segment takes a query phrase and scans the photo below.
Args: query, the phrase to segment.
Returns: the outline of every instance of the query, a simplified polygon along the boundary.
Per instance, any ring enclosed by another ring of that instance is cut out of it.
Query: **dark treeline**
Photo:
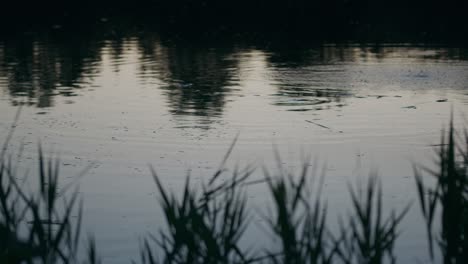
[[[124,17],[146,24],[196,33],[211,32],[241,32],[250,31],[266,33],[281,32],[298,33],[309,38],[333,38],[346,39],[351,38],[380,40],[384,41],[393,38],[417,38],[421,40],[435,40],[458,41],[464,40],[468,34],[467,19],[464,14],[468,6],[467,1],[459,0],[305,0],[280,1],[276,0],[239,0],[233,1],[199,0],[135,0],[131,1],[115,0],[89,1],[68,1],[54,0],[32,1],[13,1],[3,5],[1,23],[3,28],[10,28],[60,23],[69,24],[80,27],[91,24],[100,19],[113,16]]]

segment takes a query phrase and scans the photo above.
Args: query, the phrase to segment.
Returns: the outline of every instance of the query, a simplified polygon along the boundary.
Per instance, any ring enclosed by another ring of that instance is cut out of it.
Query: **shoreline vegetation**
[[[468,8],[467,1],[455,0],[440,1],[406,0],[309,0],[283,1],[248,0],[226,1],[206,0],[202,1],[182,0],[143,0],[125,1],[121,0],[77,1],[42,0],[44,1],[7,1],[3,7],[5,11],[0,18],[0,31],[21,32],[41,28],[49,28],[75,31],[93,31],[105,24],[111,24],[117,28],[131,24],[177,34],[199,36],[207,34],[213,36],[228,35],[262,35],[273,37],[292,35],[296,38],[333,41],[382,42],[408,42],[417,43],[426,42],[465,43],[468,30],[465,12]]]
[[[227,170],[225,165],[235,145],[235,139],[216,172],[201,186],[193,186],[187,176],[184,189],[181,194],[172,193],[163,185],[152,167],[151,172],[155,182],[161,208],[166,221],[166,227],[157,234],[147,234],[140,248],[140,256],[133,256],[132,263],[347,263],[398,263],[394,253],[394,246],[405,227],[399,224],[409,210],[420,210],[424,218],[430,257],[434,263],[455,264],[466,263],[468,251],[468,135],[457,133],[451,119],[448,132],[442,132],[441,143],[437,150],[437,170],[430,170],[414,165],[414,190],[418,193],[419,203],[397,211],[383,207],[381,182],[375,174],[371,174],[366,181],[348,185],[352,204],[349,215],[341,220],[339,230],[330,230],[328,224],[327,205],[322,196],[321,189],[325,175],[311,170],[309,164],[304,163],[299,175],[285,175],[281,166],[273,172],[264,171],[265,179],[259,182],[252,182],[249,178],[255,167],[235,168],[229,180],[220,180]],[[63,186],[59,184],[60,166],[57,158],[46,158],[40,145],[38,152],[38,183],[35,191],[27,191],[7,147],[14,130],[16,121],[6,137],[0,156],[0,263],[102,263],[93,235],[84,243],[81,223],[83,208],[76,182]],[[278,249],[264,249],[260,253],[243,250],[239,242],[250,222],[246,187],[252,184],[266,184],[272,199],[271,214],[265,218],[271,236],[281,242]],[[433,222],[441,222],[441,227],[435,226]],[[435,184],[427,184],[427,180],[434,180]]]

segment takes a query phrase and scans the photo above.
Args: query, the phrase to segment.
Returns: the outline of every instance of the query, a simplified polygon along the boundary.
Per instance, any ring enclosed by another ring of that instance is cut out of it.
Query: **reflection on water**
[[[76,36],[53,34],[37,35],[33,34],[0,40],[0,86],[8,93],[12,104],[25,104],[38,107],[53,107],[55,96],[70,97],[80,95],[81,88],[90,86],[94,78],[101,75],[103,59],[109,60],[114,75],[119,76],[122,65],[137,64],[139,87],[157,86],[167,98],[168,111],[173,115],[186,116],[197,116],[207,118],[221,116],[229,97],[237,92],[240,84],[241,60],[250,57],[242,55],[255,50],[265,56],[267,75],[262,77],[277,88],[272,104],[279,106],[286,106],[288,111],[307,111],[345,105],[344,98],[352,96],[356,87],[369,87],[382,85],[382,76],[389,78],[390,82],[404,83],[406,78],[412,82],[418,78],[432,84],[438,80],[431,80],[431,70],[406,68],[406,74],[402,74],[401,70],[405,65],[398,65],[403,61],[421,61],[433,63],[440,61],[459,61],[468,59],[467,50],[450,48],[425,48],[374,46],[337,46],[331,45],[307,47],[262,45],[250,48],[249,43],[240,42],[220,45],[215,43],[203,42],[192,45],[186,42],[163,39],[157,33],[125,32],[112,31],[105,34],[91,34],[81,33]],[[386,63],[390,70],[382,74],[378,69],[372,68],[372,63]],[[445,78],[438,72],[435,78]],[[391,67],[397,65],[399,72]],[[355,64],[365,64],[361,68]],[[113,76],[101,76],[111,79]]]
[[[168,72],[165,75],[165,80],[168,84],[162,87],[169,99],[171,112],[178,115],[217,116],[222,113],[225,102],[225,95],[231,92],[232,88],[230,87],[236,78],[238,67],[236,61],[227,57],[233,53],[233,49],[215,49],[184,47],[167,48],[167,67]]]
[[[289,106],[288,111],[299,111],[320,110],[324,107],[329,107],[333,103],[336,105],[341,105],[342,98],[350,95],[346,78],[347,72],[342,68],[334,64],[335,61],[343,61],[344,57],[345,49],[332,49],[324,47],[310,49],[282,49],[270,51],[269,66],[272,72],[272,78],[278,88],[277,99],[274,104],[281,106]]]
[[[13,104],[21,103],[41,107],[48,107],[53,106],[53,97],[58,95],[63,96],[76,96],[76,90],[84,86],[89,82],[89,78],[97,74],[95,71],[100,63],[100,53],[102,48],[102,44],[94,39],[90,39],[85,36],[74,39],[57,39],[55,38],[26,36],[22,38],[5,40],[0,42],[0,76],[4,79]]]

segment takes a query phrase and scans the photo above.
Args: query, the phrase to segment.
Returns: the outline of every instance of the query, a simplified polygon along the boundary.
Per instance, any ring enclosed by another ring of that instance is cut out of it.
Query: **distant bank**
[[[133,0],[129,1],[117,0],[92,1],[88,0],[78,1],[49,0],[37,1],[28,0],[24,1],[5,1],[2,5],[3,12],[0,18],[0,32],[20,32],[53,27],[58,28],[64,26],[74,29],[94,30],[104,22],[109,22],[113,26],[134,25],[194,34],[208,32],[215,34],[231,34],[247,32],[266,34],[285,33],[312,39],[346,39],[378,41],[442,41],[466,43],[468,36],[468,19],[464,13],[468,8],[468,1],[456,0],[437,1],[431,0],[299,0],[292,1],[266,0],[229,0],[225,1],[207,0],[202,1],[186,0]]]

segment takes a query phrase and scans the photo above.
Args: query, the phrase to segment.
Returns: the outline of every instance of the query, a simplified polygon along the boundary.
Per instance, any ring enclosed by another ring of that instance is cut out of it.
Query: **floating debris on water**
[[[305,120],[306,122],[311,123],[313,124],[332,131],[334,130],[329,127],[315,122],[309,120]],[[340,131],[336,131],[339,133],[343,133],[343,131],[339,130]]]
[[[313,110],[311,109],[304,108],[300,108],[298,109],[290,109],[286,110],[288,111],[303,112]]]
[[[431,144],[427,146],[433,147],[437,147],[446,146],[449,144]]]
[[[309,120],[305,120],[306,122],[311,123],[324,128],[332,130],[331,129],[331,128],[320,124]]]

